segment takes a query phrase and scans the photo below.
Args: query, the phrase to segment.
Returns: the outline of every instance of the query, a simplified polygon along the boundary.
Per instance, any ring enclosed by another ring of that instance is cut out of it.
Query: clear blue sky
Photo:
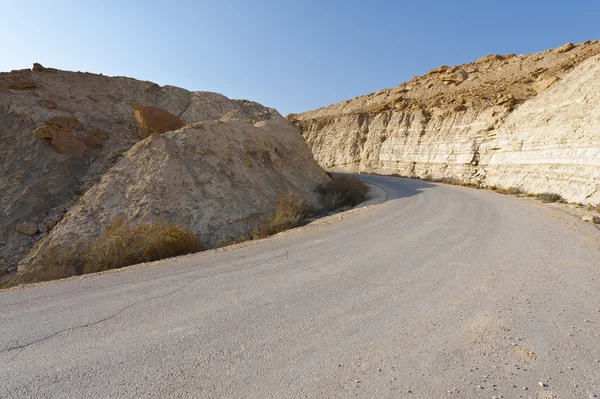
[[[533,0],[471,0],[360,1],[345,0],[215,1],[59,0],[0,0],[0,71],[28,68],[35,62],[61,69],[125,76],[183,87],[187,89],[220,92],[231,98],[246,98],[276,108],[283,114],[308,110],[388,87],[393,87],[442,64],[451,65],[461,64],[491,53],[530,53],[572,42],[600,39],[600,0],[545,1]]]

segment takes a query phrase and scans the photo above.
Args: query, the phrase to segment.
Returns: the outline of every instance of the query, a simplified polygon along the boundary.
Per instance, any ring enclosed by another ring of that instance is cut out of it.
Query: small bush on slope
[[[539,193],[537,197],[543,202],[565,202],[565,201],[561,195],[554,193],[544,192],[546,193]]]
[[[163,222],[145,223],[130,225],[122,219],[110,224],[102,236],[92,243],[83,270],[84,274],[123,267],[139,263],[154,261],[201,251],[203,248],[193,233],[189,230],[180,228],[172,224]]]
[[[355,206],[368,199],[368,195],[370,190],[369,186],[361,180],[354,177],[346,176],[338,176],[332,178],[330,181],[323,184],[318,187],[317,190],[321,195],[321,200],[324,207],[329,210]]]
[[[278,198],[275,205],[275,210],[272,216],[266,219],[258,226],[250,232],[250,237],[254,239],[264,238],[282,231],[301,225],[309,218],[313,216],[315,212],[307,207],[303,198],[297,192],[289,191]]]
[[[0,284],[0,289],[20,284],[48,281],[88,273],[96,272],[123,267],[139,263],[148,262],[201,251],[203,248],[196,237],[190,230],[182,229],[175,225],[163,222],[143,223],[129,225],[123,218],[110,224],[102,235],[90,243],[79,243],[70,248],[62,247],[54,247],[44,252],[28,272],[19,274]]]
[[[248,237],[253,239],[264,238],[277,233],[305,224],[308,220],[316,215],[317,211],[307,206],[305,201],[297,192],[289,191],[279,197],[275,205],[275,210],[273,214],[250,232]],[[362,181],[356,178],[347,176],[333,176],[329,174],[332,180],[317,187],[317,191],[321,196],[321,204],[328,211],[354,206],[368,199],[369,186]],[[243,241],[243,238],[235,241],[236,242]]]

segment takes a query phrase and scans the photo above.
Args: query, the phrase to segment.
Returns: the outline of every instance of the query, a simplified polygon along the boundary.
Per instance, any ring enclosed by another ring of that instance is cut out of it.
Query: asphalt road
[[[600,254],[577,233],[522,200],[489,192],[399,178],[363,177],[387,191],[387,203],[355,212],[340,221],[324,222],[233,250],[204,253],[150,266],[136,267],[118,272],[0,292],[0,398],[159,398],[182,397],[213,398],[445,398],[592,398],[600,396]]]

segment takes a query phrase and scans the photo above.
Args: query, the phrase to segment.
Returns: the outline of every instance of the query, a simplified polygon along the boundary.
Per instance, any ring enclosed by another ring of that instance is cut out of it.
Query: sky
[[[250,0],[193,1],[81,0],[0,0],[0,71],[29,68],[37,61],[47,67],[104,74],[111,76],[127,76],[193,90],[219,92],[229,97],[252,100],[277,109],[283,115],[311,110],[357,96],[396,86],[441,65],[456,65],[469,62],[488,54],[520,54],[540,51],[567,43],[600,39],[600,0],[543,1],[533,0],[421,0],[417,1],[289,0],[272,1]]]

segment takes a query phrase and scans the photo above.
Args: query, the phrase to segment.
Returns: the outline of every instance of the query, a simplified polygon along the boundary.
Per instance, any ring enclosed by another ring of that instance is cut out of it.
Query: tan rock
[[[551,86],[559,80],[560,79],[556,76],[552,76],[548,77],[539,79],[535,82],[533,86],[535,90],[538,94],[542,92]]]
[[[47,109],[56,109],[58,106],[56,102],[51,99],[47,98],[49,99],[41,100],[43,101],[39,102],[40,106],[41,106]]]
[[[15,225],[15,227],[16,231],[22,234],[26,235],[31,236],[37,233],[38,231],[38,227],[35,223],[29,222],[22,222],[24,223],[19,223]]]
[[[98,128],[81,136],[81,141],[89,147],[92,148],[102,148],[106,140],[110,137],[109,133],[102,129]]]
[[[30,69],[0,74],[0,126],[9,127],[0,131],[0,188],[0,241],[7,243],[0,246],[0,269],[15,266],[15,257],[30,249],[33,242],[14,230],[15,224],[23,220],[31,221],[36,215],[49,230],[71,210],[76,202],[82,201],[115,164],[119,164],[130,149],[140,142],[139,129],[132,111],[137,104],[159,108],[179,117],[183,124],[188,125],[198,122],[222,120],[224,127],[231,123],[243,121],[257,128],[256,134],[270,137],[283,131],[278,152],[289,153],[285,148],[301,153],[298,163],[290,173],[272,175],[270,170],[253,169],[251,173],[286,179],[286,187],[308,185],[310,180],[316,184],[322,175],[315,172],[320,170],[297,131],[274,110],[251,101],[231,100],[217,93],[193,92],[170,86],[161,87],[153,83],[122,77],[109,77],[95,74],[48,70],[36,67],[34,72]],[[228,178],[226,165],[232,160],[216,158],[208,148],[193,150],[204,154],[203,158],[220,165],[218,175],[212,175],[208,168],[203,178],[224,181],[222,196],[206,203],[207,215],[217,214],[219,205],[228,201],[229,195],[225,188],[235,191],[239,182]],[[173,160],[190,158],[189,149],[182,148],[179,153],[164,152],[165,159],[158,157],[150,159],[158,163],[152,173],[149,167],[143,170],[145,183],[156,182],[156,169],[164,165],[167,171],[182,168],[168,166]],[[5,82],[31,82],[44,88],[37,99],[34,95],[35,90],[8,90]],[[189,200],[186,187],[169,186],[179,197],[170,197],[174,204]],[[135,188],[136,211],[145,209],[138,199],[143,195],[137,182],[137,177],[126,172]],[[249,164],[260,165],[262,151],[247,154]],[[58,104],[58,108],[40,106],[44,99],[50,99]],[[165,190],[162,183],[151,187],[159,194]],[[109,199],[98,203],[112,210]],[[36,132],[40,139],[32,134],[32,126],[42,128]],[[270,124],[269,130],[259,129],[260,124]],[[162,215],[162,211],[156,204],[151,209]],[[304,172],[303,160],[308,160],[308,172]],[[158,142],[149,138],[148,149]],[[158,194],[148,192],[146,198],[154,198]],[[235,142],[243,151],[245,143]],[[191,161],[188,166],[193,171],[196,165]],[[84,222],[75,230],[84,231]],[[277,154],[269,153],[272,159],[277,160]],[[181,124],[177,124],[166,129],[179,128]],[[36,233],[32,238],[38,240],[41,235]],[[106,187],[107,196],[114,191]],[[116,178],[111,173],[110,181],[115,182]],[[97,208],[88,208],[95,215]],[[264,191],[272,190],[265,184]],[[256,182],[255,175],[250,180]],[[127,190],[124,185],[118,188]]]
[[[134,117],[141,131],[140,137],[146,137],[152,133],[160,134],[171,131],[177,130],[185,125],[178,116],[172,114],[166,110],[150,106],[142,106],[136,105],[134,108]]]
[[[558,53],[564,53],[568,52],[572,50],[576,47],[573,43],[568,43],[560,47],[555,50]]]
[[[583,221],[596,224],[600,224],[600,217],[595,215],[584,215],[582,219]]]
[[[13,90],[30,90],[35,89],[40,87],[40,86],[37,82],[27,81],[13,81],[15,82],[10,82],[6,83],[6,88]]]
[[[87,153],[88,147],[80,140],[75,137],[71,132],[74,130],[80,130],[84,127],[79,120],[73,116],[55,116],[45,121],[44,125],[34,130],[33,134],[40,140],[48,140],[54,149],[61,153],[82,156]]]
[[[35,258],[54,245],[98,237],[112,220],[123,217],[132,221],[154,221],[165,220],[191,229],[206,247],[212,248],[246,233],[262,220],[255,216],[270,214],[279,195],[290,190],[297,192],[310,203],[317,205],[315,187],[328,179],[324,171],[317,165],[297,130],[280,116],[274,114],[271,119],[255,124],[250,121],[235,119],[196,123],[176,131],[151,136],[140,142],[125,154],[116,165],[109,170],[97,184],[86,192],[44,241],[23,264],[35,264]]]
[[[47,68],[42,65],[38,63],[34,63],[32,69],[32,71],[37,72],[56,72],[59,70],[52,68]]]

